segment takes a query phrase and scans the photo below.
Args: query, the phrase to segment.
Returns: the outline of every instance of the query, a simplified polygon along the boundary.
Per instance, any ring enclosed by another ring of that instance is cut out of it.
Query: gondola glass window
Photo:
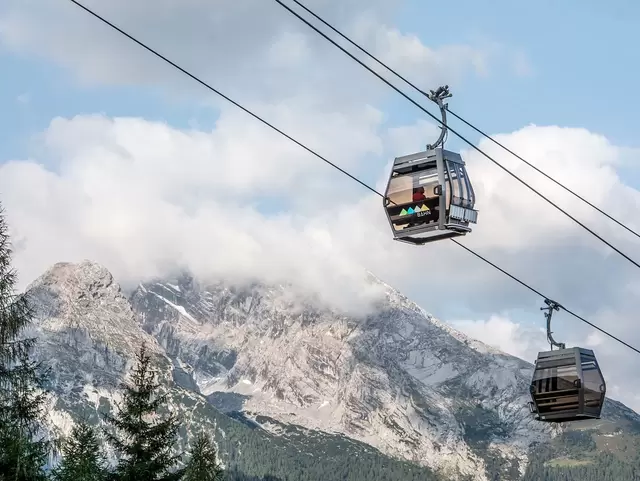
[[[576,347],[542,352],[538,354],[534,373],[530,388],[532,399],[531,405],[533,412],[537,413],[537,419],[550,422],[557,422],[599,418],[604,403],[606,391],[606,385],[593,351]]]
[[[413,172],[393,177],[389,184],[388,197],[393,206],[389,209],[394,230],[398,231],[418,222],[422,224],[437,222],[438,218],[439,195],[435,189],[439,186],[437,167],[418,172]]]
[[[461,164],[447,161],[447,172],[445,176],[446,179],[450,179],[451,191],[451,200],[447,199],[447,209],[449,209],[451,201],[454,205],[458,205],[469,209],[473,208],[475,201],[473,190],[467,178],[465,170]]]
[[[556,402],[543,403],[539,408],[540,415],[551,412],[555,410],[565,410],[578,409],[579,405],[579,376],[575,364],[571,364],[569,359],[569,365],[550,367],[558,361],[541,362],[536,371],[534,382],[536,386],[537,393],[541,395],[552,393],[556,395],[552,399]],[[549,367],[545,367],[548,363]]]
[[[599,370],[595,359],[588,359],[583,355],[581,364],[584,382],[584,404],[586,409],[600,409],[603,401],[603,390],[604,380]]]
[[[475,202],[475,196],[462,159],[458,154],[438,148],[396,158],[390,176],[383,202],[396,240],[418,244],[464,235],[471,231],[469,224],[477,222],[477,211],[473,209]]]

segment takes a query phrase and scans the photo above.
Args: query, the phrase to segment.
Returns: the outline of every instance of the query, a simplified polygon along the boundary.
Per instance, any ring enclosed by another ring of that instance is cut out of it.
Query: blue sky
[[[199,104],[169,102],[165,96],[149,87],[103,86],[85,86],[77,82],[72,73],[44,59],[5,52],[0,55],[0,72],[11,72],[10,76],[3,75],[0,79],[0,129],[0,162],[13,158],[22,158],[29,154],[29,143],[31,136],[44,130],[53,118],[58,116],[67,117],[84,114],[103,113],[112,116],[138,116],[150,120],[165,121],[178,128],[188,128],[191,119],[197,119],[201,128],[212,128],[216,113],[204,108]],[[29,98],[26,103],[20,102],[20,97],[26,94]]]
[[[640,107],[638,52],[633,46],[640,44],[637,22],[640,17],[640,3],[630,0],[615,0],[607,3],[594,0],[560,2],[553,0],[539,0],[535,2],[452,0],[442,7],[439,23],[431,16],[437,14],[433,2],[414,1],[407,4],[400,15],[399,22],[405,30],[419,34],[426,44],[434,45],[468,41],[485,38],[522,49],[530,60],[534,71],[532,76],[514,80],[513,76],[495,74],[485,80],[468,82],[463,91],[456,92],[455,108],[474,123],[491,132],[509,131],[528,123],[584,127],[603,134],[615,143],[638,146],[636,114]]]
[[[413,1],[406,3],[394,21],[402,31],[416,34],[429,46],[480,41],[496,42],[523,50],[534,69],[531,75],[519,78],[495,68],[488,78],[468,78],[463,89],[456,90],[450,107],[489,133],[512,131],[531,122],[540,125],[580,126],[605,135],[618,145],[638,146],[636,113],[640,108],[639,69],[632,46],[640,43],[640,34],[635,23],[640,15],[640,4],[627,0],[619,0],[605,4],[592,0],[573,2],[557,2],[550,0],[523,3],[506,0],[494,0],[489,4],[472,0],[454,0],[441,9],[441,21],[434,18],[437,8],[435,2]],[[54,116],[69,116],[81,113],[102,112],[112,115],[136,115],[151,119],[164,119],[176,126],[186,126],[193,117],[207,125],[215,117],[194,105],[171,105],[150,89],[114,87],[88,88],[79,86],[68,73],[41,58],[21,56],[6,52],[0,55],[0,102],[1,118],[0,159],[27,155],[26,145],[29,134],[42,130]],[[420,112],[391,90],[387,108],[393,120],[415,118]],[[23,105],[15,99],[26,92],[30,98],[29,105]],[[476,135],[454,122],[454,126],[474,140]],[[410,79],[419,84],[419,79]]]

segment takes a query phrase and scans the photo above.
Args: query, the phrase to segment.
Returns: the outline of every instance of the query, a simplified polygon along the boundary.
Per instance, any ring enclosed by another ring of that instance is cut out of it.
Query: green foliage
[[[522,481],[640,481],[640,441],[636,438],[621,438],[611,442],[620,443],[613,450],[598,448],[594,437],[598,434],[589,431],[581,432],[570,432],[563,433],[552,445],[538,446],[534,451]]]
[[[0,436],[0,481],[45,481],[47,478],[44,468],[48,452],[46,444],[41,442],[35,442],[29,437],[24,435],[19,432],[2,429]]]
[[[63,443],[63,461],[53,470],[52,477],[53,481],[104,481],[106,474],[104,460],[99,441],[93,428],[84,422],[81,422],[72,429],[71,437]]]
[[[105,415],[105,421],[115,429],[115,433],[105,431],[107,438],[120,458],[111,479],[115,481],[172,481],[181,479],[182,474],[177,468],[178,456],[172,455],[171,451],[176,439],[179,424],[176,415],[169,415],[164,419],[154,419],[160,407],[166,403],[166,396],[158,393],[160,385],[155,381],[155,374],[151,367],[151,359],[143,345],[137,355],[137,365],[133,372],[131,385],[124,385],[124,404],[115,416]]]
[[[196,439],[190,452],[190,460],[186,468],[183,481],[222,481],[224,478],[224,472],[217,461],[217,451],[209,436],[201,432]]]
[[[450,478],[439,476],[427,468],[387,456],[371,446],[339,435],[335,435],[289,426],[290,430],[285,437],[272,435],[260,429],[253,429],[241,422],[219,413],[214,415],[218,429],[223,431],[224,435],[216,436],[216,441],[228,468],[228,480],[275,481],[323,481],[330,480],[353,481],[439,481]],[[271,418],[270,422],[278,423]]]
[[[581,452],[592,451],[596,449],[596,444],[593,437],[589,431],[568,431],[562,434],[562,438],[565,444],[575,450],[579,450]]]
[[[7,229],[0,206],[0,481],[36,481],[46,479],[44,471],[50,444],[39,436],[41,430],[46,398],[43,388],[46,375],[41,372],[40,365],[30,360],[29,355],[36,339],[24,337],[24,332],[34,318],[27,297],[15,294],[16,273],[11,266],[11,251]]]

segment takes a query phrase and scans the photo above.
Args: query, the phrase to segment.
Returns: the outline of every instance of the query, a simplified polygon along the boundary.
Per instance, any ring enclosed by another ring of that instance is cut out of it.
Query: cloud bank
[[[393,242],[380,199],[290,142],[176,74],[144,52],[101,26],[77,8],[60,2],[32,9],[27,1],[8,0],[0,8],[0,46],[11,51],[40,56],[66,67],[87,85],[157,88],[172,101],[197,101],[219,112],[214,129],[183,129],[138,117],[109,117],[99,114],[54,119],[34,141],[34,158],[5,160],[0,166],[0,194],[12,230],[16,263],[23,286],[56,261],[90,258],[106,265],[125,286],[185,265],[196,274],[241,282],[251,277],[271,282],[291,281],[334,306],[361,312],[380,293],[367,289],[365,268],[405,292],[428,310],[476,338],[532,361],[537,350],[545,348],[540,299],[447,240],[420,248]],[[94,2],[86,4],[227,91],[324,156],[382,190],[391,158],[422,149],[437,131],[434,125],[419,119],[390,125],[381,105],[387,100],[378,82],[268,2],[181,2],[179,10],[173,2]],[[636,316],[637,270],[476,152],[466,149],[463,153],[478,198],[479,224],[462,242],[556,300],[635,345],[640,345]],[[530,125],[495,138],[608,212],[639,231],[640,194],[617,174],[621,165],[637,162],[638,154],[582,128]],[[445,81],[454,86],[470,76],[491,75],[500,49],[473,45],[425,46],[418,38],[385,23],[398,2],[381,0],[327,3],[317,0],[308,5],[346,30],[409,77],[424,79],[426,89]],[[561,340],[596,346],[613,393],[640,410],[633,354],[565,315],[555,330]],[[640,249],[632,237],[487,141],[478,146],[630,255],[640,260]]]

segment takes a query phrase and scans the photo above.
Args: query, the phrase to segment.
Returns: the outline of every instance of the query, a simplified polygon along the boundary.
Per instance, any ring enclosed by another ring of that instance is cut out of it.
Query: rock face
[[[532,444],[545,442],[561,428],[534,421],[526,406],[533,365],[472,340],[437,320],[394,289],[385,285],[386,297],[374,314],[358,320],[293,299],[285,287],[271,287],[257,284],[234,290],[222,284],[201,286],[188,276],[171,281],[141,285],[131,297],[132,306],[144,321],[145,329],[157,339],[169,356],[181,362],[202,393],[222,410],[241,410],[250,415],[266,415],[282,422],[345,435],[377,447],[382,452],[451,473],[459,473],[480,480],[487,479],[487,459],[491,459],[492,468],[522,475],[527,463],[527,454]],[[636,414],[623,407],[616,415],[638,421]],[[236,405],[227,405],[226,393],[235,393]]]
[[[249,285],[234,289],[223,284],[201,285],[189,276],[139,285],[128,300],[105,268],[87,261],[79,264],[58,264],[27,288],[39,315],[40,355],[54,367],[56,400],[51,422],[65,432],[78,410],[96,410],[117,400],[117,388],[142,341],[155,353],[170,389],[206,410],[215,405],[220,411],[245,417],[278,436],[286,424],[341,435],[369,444],[384,453],[458,477],[482,481],[490,479],[518,479],[524,474],[531,446],[548,441],[565,428],[534,422],[526,406],[533,365],[471,339],[438,321],[394,289],[372,278],[385,288],[386,296],[373,313],[363,318],[348,317],[294,297],[286,286]],[[639,415],[610,399],[601,426],[640,426]],[[193,413],[191,422],[215,425],[210,416]]]
[[[34,309],[37,322],[35,327],[39,338],[36,355],[50,368],[50,382],[53,390],[50,413],[52,420],[52,428],[55,434],[67,434],[77,416],[85,416],[98,422],[98,410],[108,410],[120,400],[118,389],[135,360],[135,354],[142,343],[146,344],[157,365],[161,366],[160,376],[165,379],[170,378],[170,361],[163,358],[163,351],[155,339],[142,329],[135,312],[108,270],[97,264],[86,261],[79,264],[58,263],[27,287],[26,293]]]
[[[50,353],[54,375],[62,376],[65,368],[98,376],[107,376],[106,380],[115,381],[121,377],[140,344],[144,342],[157,352],[161,350],[153,338],[143,331],[130,304],[108,270],[101,266],[90,262],[78,264],[58,263],[27,288],[39,322],[39,328],[48,334],[44,338],[46,349]],[[62,352],[72,354],[74,358],[59,358]]]

